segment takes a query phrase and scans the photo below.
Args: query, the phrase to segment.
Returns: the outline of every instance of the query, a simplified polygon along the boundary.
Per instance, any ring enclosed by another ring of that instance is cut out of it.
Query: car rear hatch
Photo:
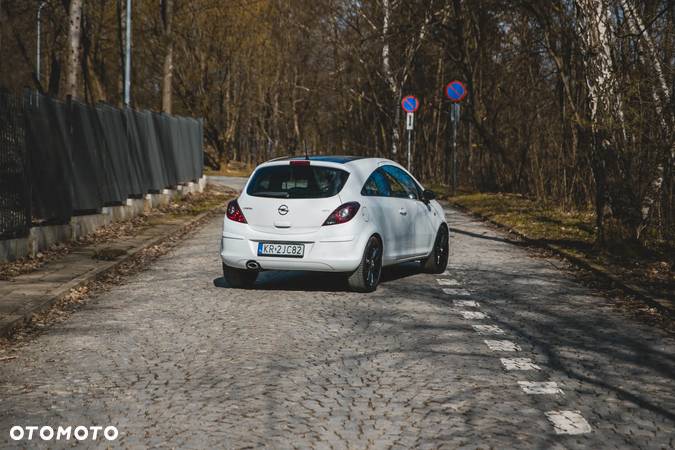
[[[292,235],[312,233],[318,230],[330,214],[342,204],[338,194],[344,186],[349,175],[348,171],[332,166],[319,164],[305,160],[292,160],[279,164],[264,166],[256,170],[247,186],[246,194],[239,202],[250,228],[257,231],[281,235]]]

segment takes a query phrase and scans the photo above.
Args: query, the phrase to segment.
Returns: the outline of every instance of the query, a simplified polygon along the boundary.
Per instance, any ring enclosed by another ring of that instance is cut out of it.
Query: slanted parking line
[[[538,365],[534,364],[530,358],[500,358],[501,362],[505,369],[510,371],[513,370],[523,371],[532,370],[542,370]]]
[[[443,291],[445,294],[459,296],[469,296],[472,294],[468,291],[463,289],[445,288],[444,287]]]
[[[453,305],[457,307],[470,307],[479,308],[480,304],[479,303],[475,301],[463,300],[453,300]]]
[[[506,333],[502,329],[495,325],[472,325],[472,328],[478,333],[482,335],[497,334],[502,334]]]
[[[545,382],[523,381],[518,381],[518,383],[521,388],[526,394],[537,395],[546,395],[563,394],[563,391],[558,386],[556,382]]]
[[[481,312],[469,311],[459,311],[459,315],[460,313],[462,315],[464,319],[484,319],[488,317],[487,315]]]
[[[590,433],[592,430],[590,425],[581,414],[580,411],[550,411],[545,413],[546,416],[553,426],[556,434],[565,434],[574,435]]]
[[[511,352],[519,351],[522,349],[518,345],[508,340],[483,340],[490,350],[494,351],[498,351]]]

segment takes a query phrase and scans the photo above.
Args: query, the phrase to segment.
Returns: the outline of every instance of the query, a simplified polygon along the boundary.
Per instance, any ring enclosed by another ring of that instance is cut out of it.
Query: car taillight
[[[237,200],[233,200],[228,203],[226,214],[228,219],[238,222],[243,223],[247,223],[245,217],[238,204]]]
[[[351,202],[343,204],[339,207],[332,213],[331,213],[323,224],[324,225],[329,225],[340,224],[345,223],[351,220],[356,214],[360,208],[360,204],[356,202]]]

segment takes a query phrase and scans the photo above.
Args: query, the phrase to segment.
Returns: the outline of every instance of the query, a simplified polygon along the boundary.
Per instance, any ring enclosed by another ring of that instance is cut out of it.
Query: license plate
[[[262,242],[258,244],[258,256],[272,256],[289,257],[302,258],[304,255],[304,244],[276,243],[266,243]]]

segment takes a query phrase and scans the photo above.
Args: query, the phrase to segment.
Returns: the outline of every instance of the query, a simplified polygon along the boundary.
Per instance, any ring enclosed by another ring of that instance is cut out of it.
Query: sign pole
[[[457,192],[458,174],[457,137],[457,130],[459,125],[460,115],[460,104],[467,96],[468,92],[465,85],[461,81],[455,80],[448,84],[445,89],[446,96],[452,103],[451,113],[452,129],[452,191],[455,196]]]
[[[457,191],[457,177],[458,173],[457,162],[457,131],[459,123],[460,113],[460,103],[453,103],[452,108],[452,147],[453,151],[452,172],[452,183],[453,195],[456,195]]]
[[[414,96],[410,95],[405,97],[404,97],[401,103],[402,109],[407,113],[406,120],[406,128],[408,132],[407,159],[407,167],[408,171],[411,171],[412,151],[412,133],[414,125],[414,113],[419,107],[420,101]]]
[[[408,132],[408,142],[407,163],[407,167],[408,171],[411,171],[411,158],[412,150],[411,152],[412,142],[412,134],[414,127],[414,113],[407,113],[406,128]]]
[[[412,136],[412,131],[410,128],[408,131],[408,143],[407,162],[407,167],[408,171],[411,171],[411,145],[412,139],[411,134]]]

